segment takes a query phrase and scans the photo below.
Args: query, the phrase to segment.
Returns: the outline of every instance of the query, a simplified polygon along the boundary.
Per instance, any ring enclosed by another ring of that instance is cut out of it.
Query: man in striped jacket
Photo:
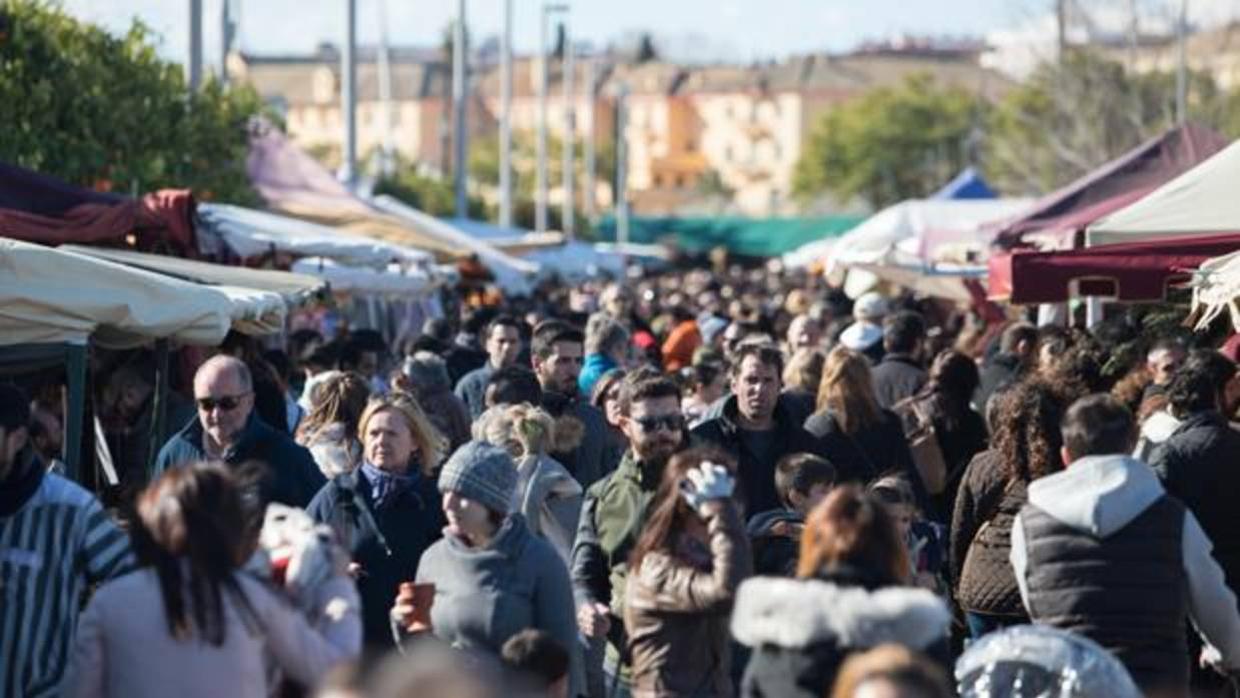
[[[134,565],[128,537],[114,525],[93,495],[72,482],[47,471],[29,443],[30,398],[13,385],[0,385],[0,668],[0,696],[22,696],[26,698],[57,695],[87,586],[100,583],[129,571]]]

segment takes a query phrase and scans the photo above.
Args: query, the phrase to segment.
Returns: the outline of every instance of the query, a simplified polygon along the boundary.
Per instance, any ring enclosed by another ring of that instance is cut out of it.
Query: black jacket
[[[792,577],[795,573],[799,555],[799,546],[800,534],[804,524],[804,517],[793,509],[781,508],[760,513],[751,517],[747,525],[747,534],[751,543],[754,565],[754,573],[758,575]]]
[[[911,355],[903,353],[888,353],[872,371],[874,386],[879,404],[884,408],[890,408],[898,402],[915,394],[923,388],[928,378],[927,373]]]
[[[882,410],[882,421],[851,435],[847,434],[831,411],[816,412],[805,421],[804,428],[820,442],[819,451],[837,467],[837,483],[853,482],[866,484],[885,474],[896,473],[908,475],[920,499],[925,499],[924,490],[915,468],[900,418],[890,410]]]
[[[1024,370],[1019,356],[1013,354],[999,353],[984,363],[979,378],[979,386],[974,394],[973,405],[980,413],[985,414],[990,397],[999,390],[1019,380]]]
[[[429,478],[419,476],[415,488],[379,509],[374,506],[369,483],[358,469],[331,480],[314,498],[306,511],[316,521],[330,525],[361,571],[356,581],[361,599],[364,637],[367,646],[391,648],[393,641],[389,621],[389,614],[400,583],[414,581],[421,556],[431,543],[439,539],[445,524],[435,483]]]
[[[895,643],[930,655],[947,665],[950,661],[947,638],[951,614],[943,602],[930,591],[903,587],[884,587],[855,571],[845,570],[815,579],[754,578],[741,585],[734,609],[732,624],[733,637],[753,651],[741,684],[741,695],[747,698],[820,698],[829,695],[841,663],[852,653],[887,643]]]
[[[818,444],[781,402],[776,404],[770,450],[765,459],[751,451],[738,420],[739,413],[736,397],[731,396],[719,416],[703,422],[690,431],[695,444],[713,446],[737,457],[739,470],[738,484],[748,512],[761,512],[783,506],[778,496],[774,481],[775,467],[779,460],[788,455],[802,452],[819,453]]]
[[[1240,498],[1240,433],[1233,429],[1222,414],[1215,410],[1191,415],[1151,454],[1150,463],[1163,481],[1167,491],[1185,504],[1196,516],[1213,545],[1213,556],[1223,569],[1229,588],[1240,596],[1240,507],[1237,503]]]

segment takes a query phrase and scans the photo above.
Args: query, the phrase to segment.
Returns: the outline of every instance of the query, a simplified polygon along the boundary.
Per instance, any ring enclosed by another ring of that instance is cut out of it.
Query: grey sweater
[[[435,584],[435,595],[431,610],[432,631],[440,639],[458,648],[499,653],[505,641],[523,629],[536,628],[547,632],[569,652],[571,657],[570,696],[584,692],[584,666],[578,641],[574,603],[567,569],[564,562],[548,542],[531,533],[521,514],[511,514],[489,547],[473,549],[451,534],[447,534],[424,553],[418,566],[417,582]]]

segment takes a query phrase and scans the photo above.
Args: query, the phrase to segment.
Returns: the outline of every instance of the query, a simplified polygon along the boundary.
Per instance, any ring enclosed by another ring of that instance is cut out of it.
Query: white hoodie
[[[1034,481],[1028,487],[1029,502],[1064,524],[1099,538],[1106,538],[1123,528],[1166,493],[1162,485],[1149,465],[1126,455],[1086,456],[1073,461],[1066,470]],[[1240,616],[1235,595],[1226,585],[1222,570],[1211,555],[1211,544],[1193,513],[1186,509],[1182,537],[1182,559],[1188,585],[1190,617],[1201,635],[1220,652],[1228,669],[1240,669]],[[1010,558],[1024,604],[1028,609],[1027,556],[1023,523],[1019,515],[1013,523]]]

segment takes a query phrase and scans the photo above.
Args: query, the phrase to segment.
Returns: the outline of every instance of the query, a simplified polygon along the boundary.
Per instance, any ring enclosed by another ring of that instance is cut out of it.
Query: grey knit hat
[[[508,452],[487,442],[479,441],[470,441],[457,449],[443,466],[438,482],[440,493],[454,492],[491,510],[505,514],[509,512],[513,495],[517,482],[516,466]]]

